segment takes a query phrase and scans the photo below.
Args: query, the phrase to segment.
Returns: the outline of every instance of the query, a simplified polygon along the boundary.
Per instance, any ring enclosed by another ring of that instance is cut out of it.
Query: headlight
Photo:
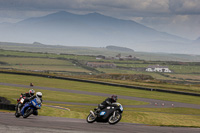
[[[121,106],[120,105],[120,110],[123,111],[123,107]]]
[[[40,109],[41,107],[41,105],[37,105],[36,108]]]

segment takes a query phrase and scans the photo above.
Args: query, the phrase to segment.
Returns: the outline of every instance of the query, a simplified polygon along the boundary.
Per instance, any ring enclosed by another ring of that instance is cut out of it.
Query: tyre
[[[86,121],[89,123],[91,123],[95,122],[96,118],[95,116],[94,116],[90,113],[87,117]]]
[[[37,116],[38,115],[38,111],[36,110],[34,110],[33,113],[33,115]]]
[[[18,118],[20,117],[20,113],[18,113],[18,108],[19,104],[18,103],[15,107],[15,117]]]
[[[27,109],[24,114],[23,117],[23,118],[27,118],[28,117],[33,113],[33,109]]]
[[[118,123],[121,119],[122,117],[121,113],[116,113],[115,117],[113,117],[113,115],[110,116],[108,120],[109,125],[110,124],[114,124]]]
[[[20,117],[20,115],[16,110],[15,115],[15,117],[18,118]]]

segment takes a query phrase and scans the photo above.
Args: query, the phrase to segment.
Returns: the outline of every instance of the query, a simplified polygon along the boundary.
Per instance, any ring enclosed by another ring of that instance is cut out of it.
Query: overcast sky
[[[133,20],[140,23],[157,30],[166,32],[183,37],[194,40],[200,37],[200,0],[0,0],[0,22],[17,22],[27,18],[32,17],[42,16],[59,11],[66,11],[78,14],[84,14],[93,12],[97,12],[107,16],[111,16],[117,18],[129,20]]]

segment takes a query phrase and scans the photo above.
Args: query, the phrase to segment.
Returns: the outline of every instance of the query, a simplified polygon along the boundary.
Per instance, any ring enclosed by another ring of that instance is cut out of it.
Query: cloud
[[[196,14],[200,14],[200,0],[169,0],[169,8],[172,13],[177,14],[187,15]]]
[[[159,30],[157,31],[161,31],[169,33],[190,39],[194,39],[193,40],[199,37],[200,35],[200,28],[199,23],[200,25],[200,19],[199,15],[172,15],[174,16],[170,16],[166,17],[167,16],[159,17],[143,17],[139,19],[136,19],[134,20],[145,25],[153,28]]]
[[[44,11],[56,11],[61,10],[83,12],[102,12],[100,13],[109,12],[117,12],[125,14],[131,14],[137,16],[151,16],[155,15],[182,14],[199,14],[200,12],[200,0],[55,0],[4,0],[0,0],[0,9],[6,10],[23,11],[33,11],[37,10]]]
[[[179,29],[182,32],[191,33],[190,28],[196,30],[189,36],[199,36],[200,34],[194,27],[199,27],[200,4],[200,0],[0,0],[0,22],[6,21],[12,21],[16,22],[18,20],[33,17],[41,16],[45,15],[62,10],[67,11],[74,13],[84,14],[92,12],[98,12],[105,15],[123,19],[131,20],[135,20],[153,28],[157,28],[157,29],[169,31],[171,27],[177,34]],[[181,25],[183,29],[175,27],[181,27]]]

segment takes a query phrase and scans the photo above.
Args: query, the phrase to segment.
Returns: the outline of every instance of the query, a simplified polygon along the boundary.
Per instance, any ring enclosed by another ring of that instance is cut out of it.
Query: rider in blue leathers
[[[19,102],[18,103],[16,109],[17,107],[18,113],[19,113],[26,102],[29,102],[30,99],[34,97],[35,92],[32,88],[30,91],[29,89],[29,92],[22,94],[18,100],[16,101],[20,101],[22,97],[23,99],[24,97],[24,102],[23,103]]]

